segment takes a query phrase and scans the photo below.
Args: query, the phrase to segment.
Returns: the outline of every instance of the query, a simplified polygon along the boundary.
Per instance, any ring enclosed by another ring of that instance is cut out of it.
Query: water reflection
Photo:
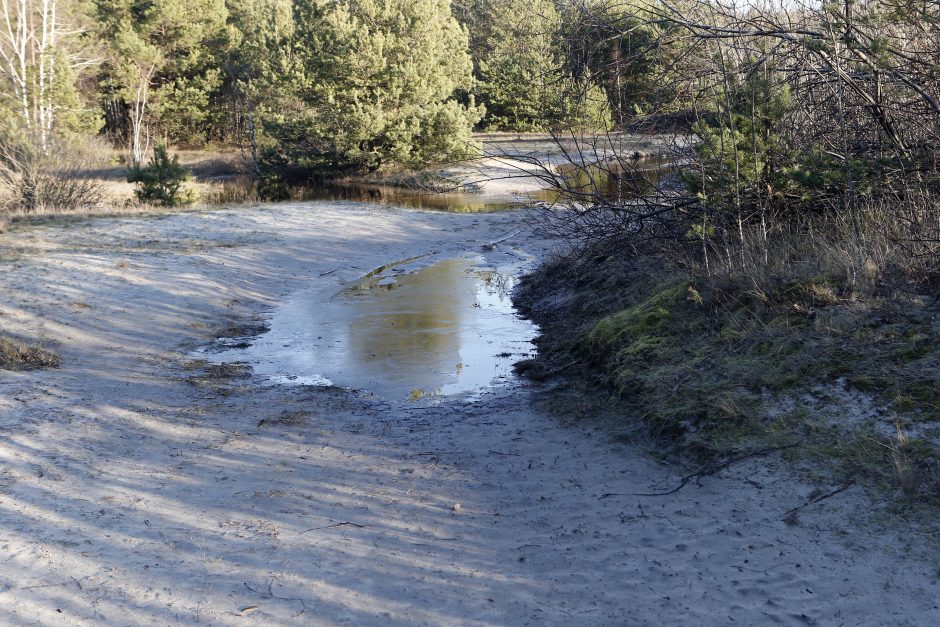
[[[626,201],[636,199],[653,193],[661,178],[675,169],[673,162],[667,159],[650,158],[636,161],[618,162],[602,165],[593,164],[589,165],[563,164],[556,167],[559,182],[564,185],[565,190],[547,190],[533,194],[534,198],[552,204],[568,200],[585,202],[597,197],[612,201]]]
[[[520,203],[504,199],[496,200],[470,193],[454,192],[437,192],[401,187],[353,182],[325,182],[312,185],[290,187],[288,191],[288,201],[344,201],[365,202],[456,213],[473,213],[499,211],[518,208]],[[204,199],[211,204],[220,204],[249,202],[255,198],[255,184],[250,177],[237,177],[222,184]]]
[[[317,292],[299,292],[276,312],[269,331],[255,340],[249,347],[215,354],[214,361],[248,361],[257,373],[281,381],[308,384],[330,383],[369,390],[399,400],[437,394],[448,395],[487,387],[495,378],[511,376],[511,363],[533,354],[534,325],[516,316],[509,296],[515,281],[513,269],[482,268],[483,259],[475,256],[446,259],[413,272],[405,272],[400,265],[372,273],[325,301]]]
[[[430,370],[441,375],[462,371],[461,346],[461,329],[468,324],[476,299],[476,281],[467,280],[468,265],[465,258],[443,260],[416,273],[376,280],[372,277],[366,287],[361,285],[345,293],[351,304],[347,339],[353,359],[360,363],[360,370],[373,379],[397,378],[400,371]],[[439,385],[416,379],[414,385],[425,393],[437,391]]]
[[[648,158],[643,160],[616,162],[605,165],[580,165],[573,163],[565,163],[555,166],[559,182],[565,186],[569,193],[551,189],[517,195],[513,199],[488,197],[484,195],[461,192],[438,192],[402,187],[355,182],[324,182],[303,186],[294,186],[289,189],[289,201],[344,201],[365,202],[456,213],[476,213],[514,209],[534,201],[542,201],[552,204],[566,200],[583,201],[595,196],[611,200],[629,200],[651,193],[659,179],[674,168],[674,162],[664,158]],[[255,185],[249,177],[237,177],[224,183],[206,196],[205,201],[215,204],[250,202],[255,196]]]
[[[369,202],[421,209],[444,211],[452,213],[473,213],[497,211],[517,208],[520,203],[503,200],[494,200],[470,193],[425,191],[400,187],[354,183],[326,183],[315,187],[307,187],[300,191],[300,200],[339,200]]]

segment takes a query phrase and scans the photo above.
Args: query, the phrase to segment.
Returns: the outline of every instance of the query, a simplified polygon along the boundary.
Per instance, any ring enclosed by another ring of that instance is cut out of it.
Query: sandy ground
[[[456,255],[519,229],[521,214],[462,215],[396,210],[358,204],[311,204],[98,221],[0,235],[0,321],[5,333],[37,339],[61,353],[61,369],[0,375],[0,622],[7,624],[213,624],[718,625],[723,624],[940,625],[937,563],[920,554],[918,538],[902,525],[879,526],[857,487],[802,510],[798,526],[784,523],[785,511],[806,501],[813,487],[799,482],[772,457],[752,460],[665,497],[639,497],[630,493],[672,488],[682,475],[582,424],[574,427],[536,408],[547,389],[524,383],[503,384],[475,400],[460,396],[438,404],[387,401],[362,391],[265,385],[244,372],[218,373],[192,360],[191,352],[228,326],[254,321],[292,291],[323,281],[338,285],[390,260],[432,250]],[[542,256],[551,245],[526,230],[505,244]]]

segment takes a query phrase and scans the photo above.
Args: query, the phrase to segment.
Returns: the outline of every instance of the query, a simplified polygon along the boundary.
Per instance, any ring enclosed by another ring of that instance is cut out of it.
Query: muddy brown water
[[[402,187],[355,182],[327,182],[314,185],[290,187],[289,201],[344,201],[365,202],[400,207],[459,213],[482,213],[515,209],[527,204],[528,198],[520,196],[514,199],[494,199],[477,194],[461,192],[438,192]],[[254,182],[248,177],[236,177],[221,183],[210,199],[213,203],[250,202],[255,196]]]
[[[557,203],[571,200],[576,202],[599,198],[614,201],[630,201],[653,193],[664,176],[675,171],[676,166],[671,160],[664,158],[651,158],[606,165],[583,165],[568,163],[557,166],[556,171],[564,189],[544,190],[533,195],[533,199],[551,203]]]
[[[578,201],[593,196],[614,200],[628,200],[650,193],[662,176],[674,169],[672,162],[664,158],[652,158],[604,166],[563,163],[556,167],[559,184],[567,188],[571,193],[551,189],[499,198],[464,191],[439,192],[403,187],[356,182],[325,182],[314,185],[298,186],[290,188],[290,201],[351,201],[456,213],[481,213],[516,209],[538,202],[553,204],[569,200]],[[216,203],[243,202],[255,196],[254,182],[248,177],[236,177],[221,184],[211,200]]]
[[[510,377],[513,362],[533,356],[536,327],[516,314],[510,294],[521,268],[514,266],[490,267],[482,256],[472,255],[442,259],[416,268],[423,260],[412,260],[383,267],[325,297],[321,288],[294,293],[273,314],[268,331],[246,343],[238,338],[227,340],[233,348],[206,355],[216,363],[247,362],[256,374],[281,384],[334,385],[367,390],[389,399],[403,400],[479,391]]]

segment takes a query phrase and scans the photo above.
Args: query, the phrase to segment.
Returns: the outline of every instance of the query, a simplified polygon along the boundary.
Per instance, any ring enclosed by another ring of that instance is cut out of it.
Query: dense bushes
[[[593,30],[611,33],[611,41],[620,41],[615,27],[627,24],[630,38],[642,32],[648,45],[637,51],[624,44],[615,48],[618,63],[662,67],[665,61],[681,57],[684,63],[661,75],[662,100],[650,103],[654,111],[686,110],[693,122],[674,142],[678,175],[667,177],[641,198],[613,199],[598,190],[587,198],[581,189],[576,214],[546,213],[559,232],[583,248],[603,246],[633,250],[652,244],[707,274],[762,265],[774,255],[775,232],[840,239],[851,251],[856,275],[876,257],[900,273],[933,273],[940,248],[940,168],[936,150],[940,137],[940,98],[935,68],[940,66],[940,14],[928,7],[877,1],[845,7],[806,5],[789,12],[755,8],[748,11],[723,10],[709,3],[668,6],[638,1],[626,22],[622,15],[594,14]],[[603,158],[588,166],[573,162],[573,167],[601,169],[604,176],[618,177],[631,167],[624,153],[611,142]],[[590,70],[592,55],[586,53],[584,66]],[[614,82],[625,78],[615,72]]]

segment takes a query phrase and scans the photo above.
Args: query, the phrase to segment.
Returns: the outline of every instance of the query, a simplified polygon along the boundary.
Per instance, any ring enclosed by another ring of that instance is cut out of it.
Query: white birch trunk
[[[42,150],[46,151],[55,123],[55,104],[52,98],[56,68],[55,55],[61,29],[58,20],[58,0],[0,0],[0,90],[6,89],[19,104],[25,130],[36,139]]]
[[[139,75],[136,96],[131,107],[131,129],[130,156],[133,166],[138,166],[143,163],[145,155],[149,152],[151,139],[146,118],[146,109],[149,98],[149,91],[156,68],[155,63],[145,67],[138,67]]]

